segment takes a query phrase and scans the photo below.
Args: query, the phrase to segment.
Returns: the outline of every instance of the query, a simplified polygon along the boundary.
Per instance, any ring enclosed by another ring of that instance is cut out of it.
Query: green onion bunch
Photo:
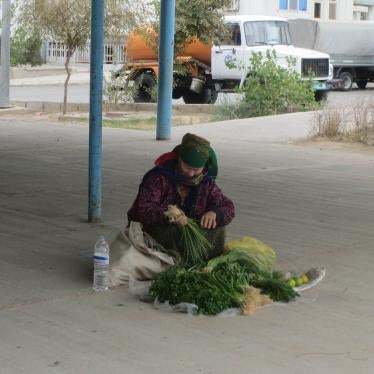
[[[180,227],[181,229],[181,244],[183,248],[184,254],[183,252],[185,263],[191,266],[204,262],[208,259],[209,252],[212,248],[211,244],[205,236],[200,226],[200,222],[194,219],[188,218],[186,225]]]

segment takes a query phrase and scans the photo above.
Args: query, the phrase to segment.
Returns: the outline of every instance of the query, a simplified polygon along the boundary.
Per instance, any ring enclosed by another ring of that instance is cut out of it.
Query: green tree
[[[175,27],[174,42],[176,55],[187,44],[196,37],[205,43],[209,44],[214,41],[218,41],[218,36],[224,27],[223,20],[223,8],[231,5],[231,0],[176,0],[175,5]],[[159,35],[160,0],[153,1],[154,11],[156,16],[152,26],[155,30],[157,35]],[[158,37],[153,43],[156,48],[158,45]]]
[[[74,53],[78,48],[86,46],[90,36],[91,0],[18,0],[17,4],[18,14],[18,22],[26,31],[30,35],[33,30],[38,30],[43,38],[64,43],[66,53],[65,58],[65,68],[67,75],[64,85],[63,114],[66,114],[67,102],[67,91],[71,73],[70,65],[71,59]],[[141,18],[141,12],[144,11],[144,7],[133,4],[132,0],[112,0],[105,2],[105,36],[111,39],[122,37],[127,34],[129,30],[133,29]]]
[[[244,96],[244,101],[250,109],[251,116],[268,115],[310,110],[314,108],[316,104],[313,91],[311,85],[311,79],[303,80],[300,75],[294,70],[295,61],[289,58],[287,68],[282,67],[277,64],[275,52],[271,53],[268,49],[264,58],[260,52],[252,55],[249,73],[249,77],[246,81],[243,88]]]
[[[36,29],[30,36],[23,28],[17,28],[13,33],[11,37],[10,46],[10,62],[11,66],[30,64],[31,66],[42,65],[42,59],[40,53],[42,43],[42,39]]]

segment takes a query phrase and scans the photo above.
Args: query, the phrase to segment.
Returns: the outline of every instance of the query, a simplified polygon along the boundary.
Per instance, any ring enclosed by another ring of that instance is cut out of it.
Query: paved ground
[[[2,255],[0,266],[0,332],[0,373],[129,373],[206,373],[217,374],[238,373],[372,374],[374,347],[372,274],[374,235],[373,231],[374,203],[374,154],[332,150],[293,144],[291,140],[303,138],[310,129],[311,114],[305,113],[223,123],[174,128],[172,141],[156,142],[154,132],[103,129],[103,223],[97,225],[87,224],[87,183],[88,127],[75,126],[0,117],[0,215],[0,244]],[[150,167],[155,156],[177,144],[185,131],[192,131],[209,138],[217,151],[220,165],[219,184],[237,205],[237,217],[229,229],[229,238],[252,235],[272,245],[278,253],[278,267],[282,269],[302,269],[318,265],[327,266],[327,277],[318,287],[304,294],[300,301],[287,305],[272,305],[258,311],[251,317],[194,317],[160,312],[128,295],[125,287],[103,294],[91,292],[91,247],[101,232],[111,239],[125,222],[125,212],[135,195],[141,175]]]
[[[62,69],[60,74],[48,75],[38,77],[20,78],[11,80],[10,97],[10,101],[37,101],[62,102],[63,98],[63,84],[67,76]],[[89,99],[89,77],[88,66],[80,64],[79,66],[75,66],[69,82],[68,95],[68,103],[88,103]],[[356,103],[361,103],[365,101],[372,101],[374,89],[374,84],[369,83],[366,90],[360,90],[355,87],[349,92],[331,91],[328,95],[328,105],[333,106],[350,106]],[[217,104],[224,104],[240,99],[240,95],[234,94],[220,93],[218,96]],[[110,70],[120,68],[109,65],[104,65],[104,71],[105,75],[109,80],[110,74]],[[173,100],[173,104],[184,104],[183,99]]]

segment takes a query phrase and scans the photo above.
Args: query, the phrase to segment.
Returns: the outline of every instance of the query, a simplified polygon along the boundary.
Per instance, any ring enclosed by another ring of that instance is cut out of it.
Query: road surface
[[[16,86],[10,87],[10,100],[31,101],[39,101],[62,102],[63,98],[63,85],[55,86],[47,85],[45,86]],[[353,89],[351,92],[330,92],[328,96],[328,104],[336,106],[350,106],[355,102],[361,102],[365,100],[373,100],[374,96],[374,84],[369,84],[366,90]],[[68,101],[76,103],[89,103],[89,84],[74,85],[70,85],[68,89]],[[217,103],[225,102],[228,100],[234,100],[239,96],[235,94],[220,94]],[[180,103],[184,102],[180,99],[173,102]]]

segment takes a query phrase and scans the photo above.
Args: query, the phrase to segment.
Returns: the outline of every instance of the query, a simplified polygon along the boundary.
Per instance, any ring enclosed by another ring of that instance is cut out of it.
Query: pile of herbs
[[[251,286],[260,289],[262,293],[267,295],[274,301],[288,302],[295,299],[298,295],[279,272],[266,272],[254,267],[252,262],[247,261],[244,254],[239,256],[233,250],[229,254],[221,256],[206,263],[202,263],[191,268],[176,266],[170,268],[158,274],[150,290],[151,296],[161,302],[168,302],[173,305],[185,302],[198,305],[198,313],[209,315],[215,315],[229,308],[234,307],[242,308],[245,303],[245,291]]]

